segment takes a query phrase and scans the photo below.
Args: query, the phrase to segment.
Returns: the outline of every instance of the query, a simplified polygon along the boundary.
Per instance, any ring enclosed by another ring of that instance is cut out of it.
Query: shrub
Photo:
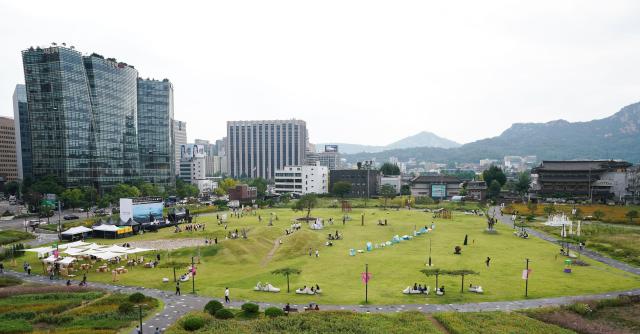
[[[593,311],[591,307],[586,303],[576,303],[568,306],[567,308],[572,311],[583,316],[585,316],[589,315]]]
[[[145,296],[145,295],[139,292],[138,292],[131,294],[128,298],[130,302],[135,303],[140,303],[144,301],[146,297]]]
[[[126,314],[130,313],[134,311],[134,306],[131,302],[125,301],[118,306],[118,312],[122,314]]]
[[[217,311],[218,311],[224,308],[222,304],[218,301],[216,300],[212,300],[206,304],[204,308],[205,311],[212,315],[215,315]]]
[[[266,308],[264,312],[266,317],[267,316],[273,318],[286,315],[282,309],[275,307],[268,307],[270,308]]]
[[[199,316],[195,315],[188,315],[183,321],[182,326],[185,330],[190,331],[194,331],[202,328],[205,324],[205,322],[203,318]]]
[[[241,307],[241,308],[245,313],[250,314],[257,314],[259,311],[259,307],[257,304],[251,303],[244,303]]]
[[[0,333],[5,333],[9,334],[18,333],[27,333],[32,332],[33,329],[31,324],[29,324],[26,320],[20,319],[16,319],[12,320],[4,320],[0,321]]]
[[[215,318],[220,319],[230,319],[234,317],[234,315],[230,310],[226,309],[219,309],[215,314]]]
[[[9,276],[4,276],[0,277],[0,287],[7,287],[21,284],[21,280],[20,279]]]

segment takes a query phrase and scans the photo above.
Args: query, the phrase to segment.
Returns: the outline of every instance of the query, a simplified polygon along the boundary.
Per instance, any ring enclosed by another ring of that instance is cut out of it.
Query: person
[[[313,310],[319,311],[319,307],[317,303],[315,306],[315,309]]]
[[[320,257],[319,256],[319,251],[320,250],[316,249],[315,254],[316,258]]]
[[[224,294],[225,296],[225,303],[230,303],[230,297],[229,299],[230,293],[230,291],[228,287],[226,287],[225,290]]]
[[[413,290],[417,290],[418,288],[417,287],[417,283],[414,283]]]
[[[311,286],[310,289],[313,294],[315,291],[314,286]]]
[[[136,326],[135,330],[137,334],[141,334],[142,332],[141,327],[140,329],[139,325],[136,325]]]
[[[312,248],[309,248],[309,255],[311,258],[312,254]]]
[[[156,327],[154,334],[161,334],[159,327]]]
[[[1,261],[0,263],[0,273],[1,275],[4,271],[4,265]]]
[[[29,263],[27,266],[27,273],[30,277],[32,269]]]
[[[180,283],[178,280],[176,283],[176,288],[175,295],[181,296],[179,295],[181,295],[180,288]]]
[[[318,284],[316,284],[316,291],[320,291],[320,288]]]
[[[290,312],[291,308],[289,303],[288,302],[285,306],[284,311],[286,312]]]
[[[82,282],[85,286],[87,281],[87,276],[85,272],[83,275],[83,276]]]
[[[445,288],[443,284],[439,290],[442,294],[443,296],[445,293]]]
[[[423,291],[422,285],[420,284],[418,284],[417,290],[421,292]]]
[[[487,267],[491,266],[490,265],[491,258],[489,257],[487,257],[485,261]]]
[[[66,285],[66,286],[70,286],[71,284],[71,280],[67,280]]]
[[[161,258],[161,255],[158,253],[156,256],[157,261],[159,262]]]

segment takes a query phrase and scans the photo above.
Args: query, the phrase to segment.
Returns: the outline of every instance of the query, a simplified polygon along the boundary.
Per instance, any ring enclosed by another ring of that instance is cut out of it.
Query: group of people
[[[383,226],[387,226],[388,224],[388,223],[387,219],[384,219],[384,221],[380,219],[378,221],[378,225]]]
[[[328,236],[328,240],[338,240],[342,239],[342,237],[339,233],[337,229],[334,234],[329,233]]]
[[[216,236],[215,238],[211,239],[213,238],[205,238],[205,245],[214,245],[218,243],[218,240]]]
[[[420,291],[420,293],[423,293],[428,292],[428,289],[425,283],[424,287],[423,285],[414,283],[413,290],[416,291]]]
[[[285,229],[285,235],[287,235],[292,234],[292,233],[301,229],[301,224],[299,223],[292,223],[289,229]]]
[[[239,233],[238,229],[235,229],[235,231],[229,231],[227,237],[227,239],[237,239],[241,237],[244,239],[247,239],[247,234],[245,229],[243,228]]]
[[[314,255],[313,254],[312,248],[309,248],[308,251],[308,253],[310,257]],[[315,251],[315,257],[318,258],[319,256],[319,251],[317,248]]]
[[[30,264],[28,262],[24,262],[23,264],[23,268],[25,272],[29,275],[31,275],[32,268]]]
[[[316,284],[315,287],[313,285],[309,286],[309,290],[314,293],[319,293],[321,290],[318,284]],[[299,291],[303,291],[307,290],[307,286],[305,285],[301,288],[297,290]]]

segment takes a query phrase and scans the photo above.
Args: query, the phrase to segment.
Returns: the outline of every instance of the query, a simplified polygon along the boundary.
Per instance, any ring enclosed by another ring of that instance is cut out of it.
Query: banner
[[[361,276],[362,282],[366,284],[371,279],[372,275],[369,271],[369,273],[364,272],[360,274],[362,275]]]
[[[524,269],[522,273],[522,279],[526,280],[528,279],[530,275],[532,270],[530,269]]]

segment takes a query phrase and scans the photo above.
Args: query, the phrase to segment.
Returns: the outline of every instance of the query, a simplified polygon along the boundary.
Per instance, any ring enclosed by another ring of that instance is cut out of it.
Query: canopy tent
[[[68,266],[71,263],[75,261],[76,261],[76,259],[72,257],[65,257],[60,260],[59,260],[56,262],[64,266]]]
[[[131,218],[129,218],[126,222],[122,222],[118,225],[122,227],[131,227],[133,232],[138,232],[141,226],[142,225]]]
[[[117,257],[122,257],[125,255],[121,253],[107,252],[109,251],[105,252],[97,252],[94,254],[93,255],[98,258],[105,260],[109,260],[114,258]]]
[[[130,249],[128,248],[116,245],[113,245],[106,248],[101,249],[101,251],[110,252],[125,253]]]
[[[54,263],[58,258],[53,255],[50,255],[50,256],[42,260],[43,262],[48,263]]]
[[[118,227],[114,225],[104,224],[102,225],[101,225],[93,227],[93,231],[116,232],[119,228]]]
[[[28,249],[23,250],[26,252],[34,252],[38,254],[36,255],[40,258],[44,257],[56,250],[56,248],[50,247],[46,246],[48,247],[43,247]]]
[[[82,226],[76,226],[78,227],[73,227],[61,233],[62,238],[71,240],[78,239],[84,239],[85,237],[89,237],[91,234],[92,230],[86,227]]]
[[[108,225],[105,224],[93,227],[94,237],[111,238],[116,238],[125,236],[129,235],[133,233],[132,227],[128,226],[118,227],[114,225]]]
[[[149,251],[153,251],[153,249],[139,248],[130,248],[125,251],[125,253],[130,254],[145,252]]]
[[[86,245],[86,249],[94,250],[96,249],[100,249],[105,247],[107,246],[96,244],[97,243],[93,243],[91,244],[87,246]]]
[[[65,249],[79,247],[83,247],[88,245],[90,244],[82,241],[76,241],[74,242],[69,243],[65,244],[62,244],[58,246],[61,249]]]
[[[75,256],[84,255],[84,253],[88,250],[83,249],[73,248],[68,248],[62,252],[71,256]]]

